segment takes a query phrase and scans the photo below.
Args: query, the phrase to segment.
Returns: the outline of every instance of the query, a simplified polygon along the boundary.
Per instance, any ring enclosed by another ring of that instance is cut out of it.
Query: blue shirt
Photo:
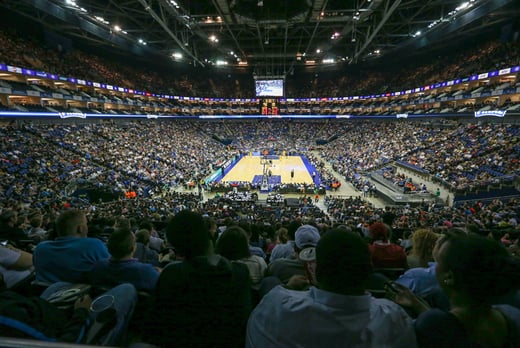
[[[160,273],[150,264],[142,263],[135,259],[122,260],[104,259],[95,263],[89,275],[91,280],[94,285],[102,285],[115,286],[124,283],[129,283],[135,286],[136,290],[149,291],[154,290]]]
[[[396,282],[403,285],[407,287],[416,295],[422,297],[427,295],[441,290],[440,286],[436,277],[436,262],[428,262],[428,268],[413,268],[408,270],[397,279]]]
[[[95,262],[111,257],[105,244],[101,240],[94,238],[86,238],[70,237],[66,237],[59,237],[52,241],[44,241],[39,243],[33,253],[33,262],[36,274],[36,280],[41,282],[52,283],[60,281],[75,283],[87,282],[87,275]]]
[[[270,260],[270,262],[280,258],[288,258],[292,257],[295,253],[294,246],[295,241],[288,241],[287,243],[283,244],[279,244],[274,247],[271,253]]]
[[[256,255],[264,259],[265,261],[266,256],[265,252],[259,247],[249,245],[249,250],[252,255]]]
[[[348,296],[321,290],[312,286],[309,291],[292,291],[279,286],[272,289],[262,300],[250,316],[248,323],[246,341],[246,347],[372,347],[376,348],[389,347],[403,347],[412,348],[417,346],[416,339],[411,319],[400,306],[386,299],[376,299],[367,294],[359,296]]]

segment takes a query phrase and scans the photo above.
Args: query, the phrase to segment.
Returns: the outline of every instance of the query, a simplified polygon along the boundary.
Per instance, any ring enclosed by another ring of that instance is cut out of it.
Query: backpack
[[[69,311],[60,308],[55,304],[70,305],[70,289],[66,289],[64,294],[55,296],[56,303],[52,303],[39,297],[25,297],[11,291],[0,292],[0,337],[31,338],[42,341],[53,342],[57,341],[105,345],[113,337],[109,334],[113,328],[117,326],[117,311],[113,308],[108,308],[99,313],[92,323],[89,318],[89,310],[82,308],[76,309],[68,316]]]
[[[56,341],[79,342],[81,341],[88,324],[88,310],[77,310],[71,318],[67,317],[66,313],[47,301],[37,297],[26,297],[11,291],[0,292],[0,336],[25,338],[29,337],[45,341]]]

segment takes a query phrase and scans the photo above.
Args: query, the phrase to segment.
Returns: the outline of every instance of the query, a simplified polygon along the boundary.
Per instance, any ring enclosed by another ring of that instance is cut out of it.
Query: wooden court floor
[[[281,175],[281,183],[303,183],[312,184],[313,182],[311,174],[309,173],[300,156],[281,156],[279,160],[273,159],[272,161],[272,165],[267,164],[266,168],[271,171],[272,175]],[[255,175],[262,175],[263,173],[262,156],[244,156],[239,161],[224,177],[221,181],[223,182],[244,181],[252,181]],[[294,170],[294,178],[291,180],[291,170]]]

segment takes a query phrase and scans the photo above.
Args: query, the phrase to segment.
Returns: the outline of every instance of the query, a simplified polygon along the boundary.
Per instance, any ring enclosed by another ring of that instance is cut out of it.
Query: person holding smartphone
[[[442,290],[450,300],[450,309],[446,311],[436,308],[430,309],[428,305],[404,286],[396,283],[390,284],[388,294],[390,298],[416,315],[415,328],[419,347],[435,348],[452,347],[520,347],[520,309],[509,305],[494,305],[500,297],[512,291],[520,289],[520,262],[509,255],[506,249],[496,241],[474,235],[456,237],[442,244],[437,254],[436,276]]]

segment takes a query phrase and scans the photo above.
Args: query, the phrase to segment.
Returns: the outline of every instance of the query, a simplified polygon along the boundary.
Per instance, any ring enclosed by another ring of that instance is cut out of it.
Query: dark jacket
[[[11,291],[0,292],[0,315],[10,319],[14,319],[28,325],[48,338],[66,342],[73,342],[77,341],[89,315],[88,309],[80,308],[74,310],[71,316],[68,316],[66,312],[58,308],[54,305],[38,297],[26,297]],[[0,324],[0,336],[9,337],[45,339],[42,337],[35,337],[20,330],[4,324]]]
[[[244,347],[247,320],[251,310],[251,299],[249,273],[245,265],[231,262],[220,256],[214,255],[209,257],[199,257],[189,261],[172,263],[163,269],[156,287],[155,301],[151,307],[144,334],[144,341],[163,347]]]

